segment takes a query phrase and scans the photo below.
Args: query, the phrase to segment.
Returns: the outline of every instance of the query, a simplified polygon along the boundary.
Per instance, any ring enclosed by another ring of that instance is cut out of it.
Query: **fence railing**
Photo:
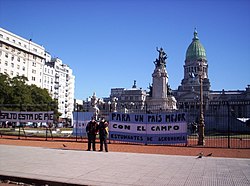
[[[204,147],[231,148],[250,148],[250,107],[249,102],[228,102],[224,103],[220,103],[215,105],[210,105],[204,108],[205,130],[205,143]],[[41,128],[28,128],[21,126],[7,126],[2,122],[0,120],[0,133],[1,137],[8,135],[13,135],[18,138],[25,137],[41,137],[47,140],[54,140],[58,138],[62,140],[69,141],[76,139],[75,136],[72,136],[72,128],[60,128],[44,126]],[[198,107],[193,107],[193,109],[186,110],[184,109],[180,111],[187,113],[187,123],[188,137],[187,144],[173,144],[171,145],[186,146],[198,146],[199,126],[199,111]],[[142,109],[139,107],[135,110],[127,110],[127,112],[142,113],[148,113],[147,108]],[[159,110],[157,113],[166,112],[168,111]],[[111,141],[111,143],[120,143],[122,142]]]

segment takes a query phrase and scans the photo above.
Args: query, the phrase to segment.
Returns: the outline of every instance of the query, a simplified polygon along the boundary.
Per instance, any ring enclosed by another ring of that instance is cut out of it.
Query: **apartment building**
[[[74,108],[74,87],[75,77],[73,74],[72,69],[70,69],[68,65],[62,63],[62,62],[63,61],[58,58],[52,58],[48,63],[47,61],[45,66],[46,66],[49,71],[48,67],[52,67],[53,70],[54,68],[54,91],[52,96],[53,98],[58,100],[58,105],[59,103],[58,110],[61,114],[62,112],[62,118],[71,118],[72,116],[72,112]]]
[[[45,61],[45,50],[43,46],[38,45],[30,40],[27,40],[12,33],[0,28],[0,73],[7,73],[10,77],[19,76],[23,75],[28,78],[28,84],[34,84],[42,88],[42,83],[43,65]]]
[[[57,99],[58,101],[59,112],[63,113],[62,114],[61,118],[71,118],[73,109],[74,99],[74,86],[75,78],[72,71],[68,65],[62,63],[62,60],[52,58],[50,54],[46,50],[44,47],[35,43],[30,39],[26,39],[21,37],[2,28],[0,28],[0,73],[4,73],[8,74],[11,78],[17,76],[24,76],[28,78],[28,85],[34,84],[39,87],[47,89],[52,98]]]

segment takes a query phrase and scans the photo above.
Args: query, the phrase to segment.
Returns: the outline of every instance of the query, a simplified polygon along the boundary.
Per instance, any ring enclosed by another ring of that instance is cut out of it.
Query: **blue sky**
[[[98,97],[109,97],[111,88],[131,88],[135,79],[138,86],[145,90],[152,81],[152,75],[154,68],[154,60],[159,56],[156,47],[163,47],[168,56],[166,67],[169,77],[169,83],[172,89],[177,89],[184,76],[183,68],[186,51],[193,38],[194,27],[197,28],[199,38],[206,50],[209,68],[208,73],[212,90],[244,90],[250,81],[250,1],[245,0],[126,0],[24,0],[0,0],[0,27],[27,39],[31,38],[34,42],[44,46],[53,57],[58,57],[71,67],[76,78],[75,85],[75,99],[85,99],[95,92]]]

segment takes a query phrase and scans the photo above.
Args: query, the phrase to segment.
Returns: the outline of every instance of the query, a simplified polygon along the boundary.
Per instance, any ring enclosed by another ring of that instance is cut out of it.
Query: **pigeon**
[[[206,156],[212,156],[213,153],[211,153]]]
[[[63,146],[63,147],[67,147],[64,143]]]
[[[203,156],[203,152],[201,152],[199,153],[197,158],[202,158]]]

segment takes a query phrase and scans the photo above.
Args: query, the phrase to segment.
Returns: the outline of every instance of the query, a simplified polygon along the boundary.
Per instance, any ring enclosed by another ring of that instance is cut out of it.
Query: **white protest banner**
[[[121,141],[141,143],[154,144],[164,144],[183,143],[187,143],[187,129],[186,114],[181,112],[170,112],[172,113],[156,114],[134,114],[118,113],[114,113],[110,114],[110,139]]]
[[[0,114],[0,121],[18,122],[48,122],[52,123],[53,122],[53,118],[54,112],[52,111],[46,111],[36,112],[14,111],[1,111]]]
[[[86,136],[86,127],[87,125],[94,113],[92,112],[73,112],[73,135],[76,136],[76,135],[79,136]]]

